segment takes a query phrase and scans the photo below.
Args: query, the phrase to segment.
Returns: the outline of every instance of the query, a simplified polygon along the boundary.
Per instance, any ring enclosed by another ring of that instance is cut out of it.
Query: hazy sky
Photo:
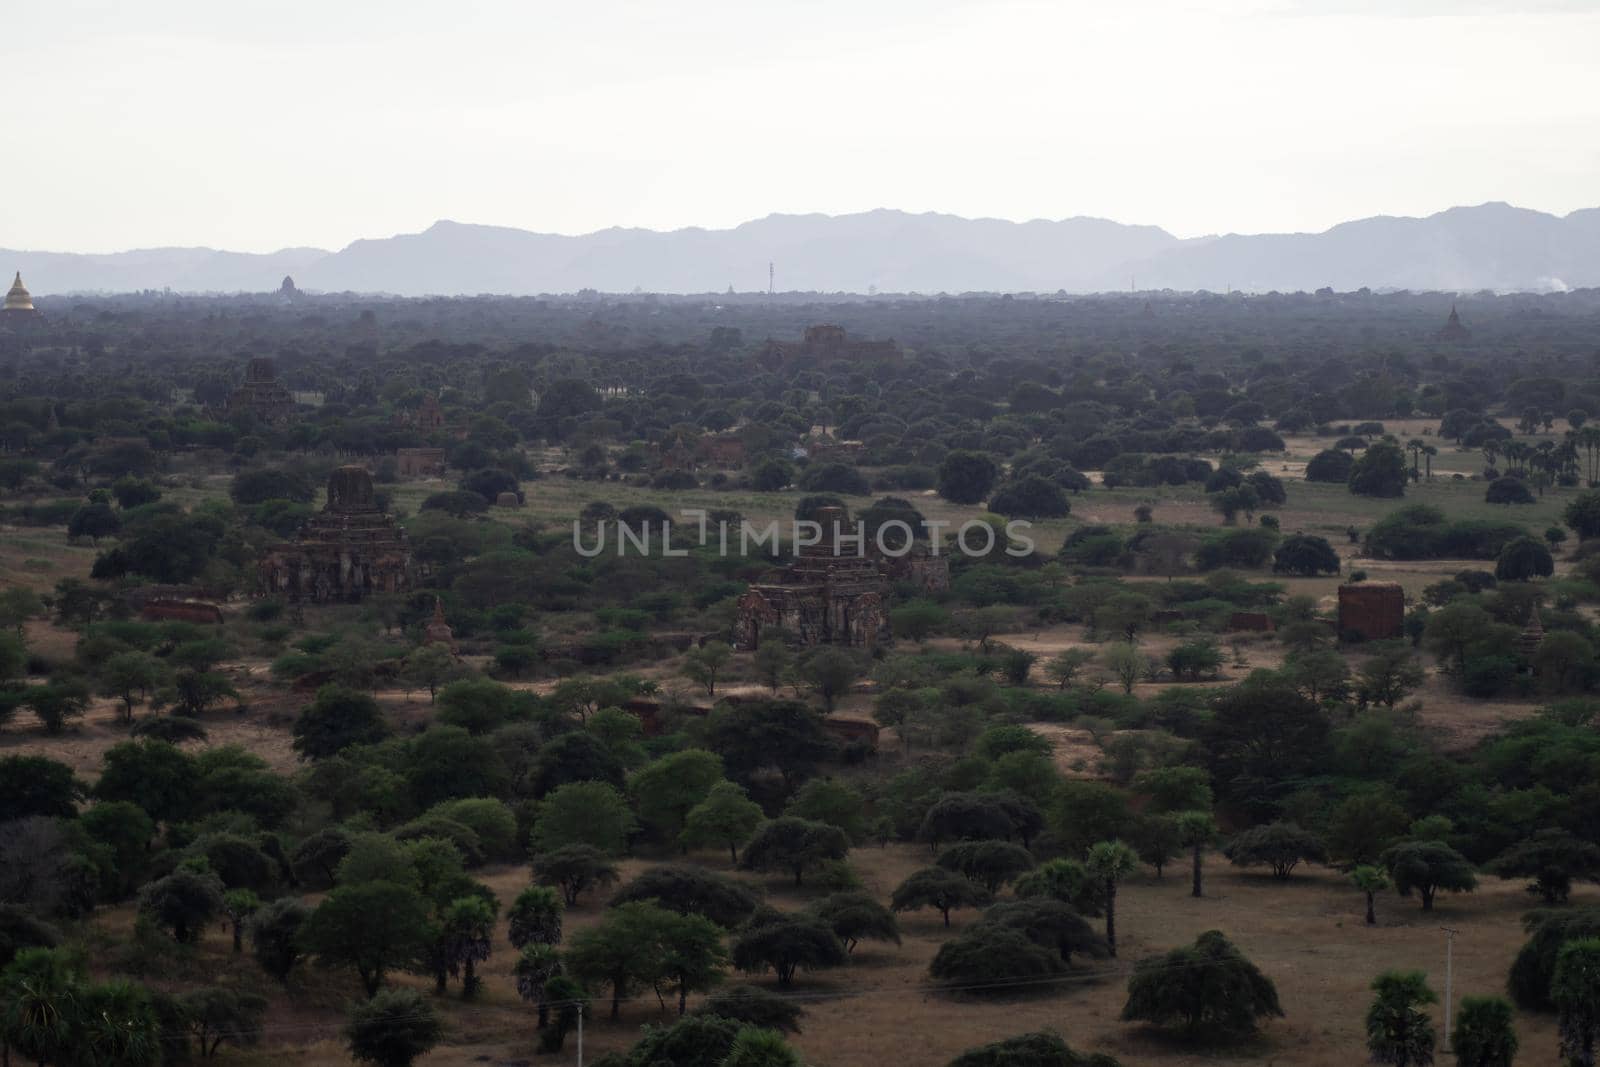
[[[776,211],[838,213],[885,207],[1020,219],[1088,215],[1163,226],[1179,235],[1318,228],[1365,214],[1417,214],[1494,199],[1559,213],[1600,203],[1600,2],[1449,0],[987,2],[936,0],[570,0],[543,2],[292,0],[30,0],[0,13],[0,87],[9,125],[0,155],[0,247],[84,251],[195,244],[256,251],[418,231],[440,217],[574,234],[612,225],[723,227]]]

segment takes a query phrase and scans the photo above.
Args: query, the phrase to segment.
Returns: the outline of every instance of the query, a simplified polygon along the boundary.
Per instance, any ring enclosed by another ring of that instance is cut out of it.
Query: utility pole
[[[577,1063],[578,1067],[583,1067],[584,1059],[583,1047],[584,1029],[584,1002],[580,1001],[578,1005],[577,1057]]]
[[[1453,996],[1453,942],[1458,932],[1457,928],[1440,928],[1447,936],[1447,950],[1446,983],[1444,1011],[1445,1047],[1446,1052],[1452,1051],[1451,1047]]]

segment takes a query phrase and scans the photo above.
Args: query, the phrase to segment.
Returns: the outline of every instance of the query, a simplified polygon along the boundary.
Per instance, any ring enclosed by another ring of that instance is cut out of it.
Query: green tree
[[[1600,881],[1600,847],[1583,840],[1562,829],[1547,827],[1512,845],[1488,865],[1488,871],[1502,878],[1526,877],[1533,879],[1527,891],[1539,895],[1547,905],[1566,903],[1574,880]]]
[[[253,890],[246,888],[228,890],[224,893],[222,912],[227,915],[232,928],[233,950],[236,954],[243,952],[243,934],[246,921],[262,906],[262,901]]]
[[[388,882],[378,881],[336,887],[311,915],[302,928],[302,942],[321,966],[355,969],[369,998],[376,996],[389,971],[411,967],[421,960],[436,936],[425,899],[414,889]]]
[[[65,679],[45,685],[35,685],[23,690],[22,701],[32,709],[42,724],[46,735],[57,736],[63,733],[68,723],[82,717],[89,705],[89,689],[82,683],[72,679]]]
[[[188,944],[198,939],[205,925],[223,909],[223,882],[215,875],[181,868],[167,876],[143,887],[139,895],[139,912],[159,927],[170,931],[174,939],[181,944]]]
[[[1423,911],[1432,911],[1437,891],[1470,892],[1476,888],[1476,879],[1471,864],[1456,850],[1440,842],[1411,841],[1398,844],[1384,851],[1380,860],[1401,895],[1409,897],[1414,890],[1421,899]]]
[[[986,454],[956,449],[947,454],[941,463],[938,474],[938,494],[953,503],[969,505],[976,504],[988,497],[999,476],[999,469],[993,459]]]
[[[1400,447],[1391,441],[1378,441],[1369,446],[1363,455],[1356,459],[1349,472],[1347,483],[1350,492],[1357,495],[1384,498],[1402,498],[1408,477],[1404,455]]]
[[[259,1044],[263,1031],[262,1020],[267,1008],[267,999],[256,994],[219,987],[196,989],[182,995],[180,1002],[203,1059],[214,1059],[220,1046],[225,1043],[238,1048],[248,1048]]]
[[[1081,648],[1074,648],[1065,650],[1049,660],[1044,667],[1045,674],[1057,683],[1059,688],[1064,690],[1072,686],[1083,670],[1094,658],[1093,651]]]
[[[563,961],[573,975],[586,984],[607,983],[612,990],[611,1019],[619,1018],[621,1001],[637,989],[650,986],[664,976],[663,932],[674,916],[663,909],[645,902],[631,902],[607,911],[598,925],[576,932],[571,939]]]
[[[801,1059],[776,1032],[747,1025],[739,1030],[727,1055],[718,1063],[716,1067],[802,1067]]]
[[[1600,1054],[1600,938],[1587,938],[1565,944],[1558,954],[1551,987],[1551,998],[1559,1014],[1560,1051],[1573,1067],[1594,1067]]]
[[[1144,675],[1148,662],[1147,657],[1132,644],[1117,642],[1106,649],[1103,658],[1107,667],[1122,686],[1125,695],[1131,695],[1134,687]]]
[[[624,797],[608,783],[596,781],[579,781],[563,785],[549,793],[540,803],[532,837],[534,849],[546,854],[571,845],[589,845],[608,855],[619,855],[625,850],[629,836],[636,828],[635,818]]]
[[[1580,542],[1600,535],[1600,491],[1589,491],[1581,494],[1568,502],[1563,513],[1563,522],[1577,534]]]
[[[523,946],[519,958],[513,966],[513,973],[519,995],[523,1000],[535,1003],[537,1012],[537,1029],[544,1030],[548,1024],[550,1002],[549,983],[562,974],[563,965],[559,954],[552,944],[533,942]]]
[[[0,975],[0,1043],[41,1064],[68,1062],[77,1040],[78,997],[81,980],[65,954],[55,949],[36,947],[21,949]]]
[[[1296,866],[1303,861],[1322,862],[1327,856],[1319,838],[1294,824],[1280,821],[1246,830],[1235,836],[1223,852],[1235,866],[1269,866],[1275,878],[1286,881]]]
[[[1121,1067],[1117,1060],[1101,1054],[1087,1055],[1075,1052],[1057,1034],[1047,1031],[1040,1031],[1007,1038],[1003,1040],[970,1049],[950,1062],[946,1067]]]
[[[0,810],[8,820],[42,815],[53,818],[74,818],[77,814],[77,802],[84,794],[85,788],[67,765],[45,757],[12,755],[0,758]]]
[[[745,847],[741,867],[758,871],[781,870],[792,874],[796,886],[801,885],[804,871],[827,861],[845,859],[850,844],[844,832],[836,827],[791,816],[785,816],[762,824]]]
[[[329,758],[354,745],[378,743],[390,735],[376,701],[369,695],[330,684],[319,689],[314,700],[298,717],[293,728],[293,746],[302,758],[316,760]]]
[[[474,735],[487,735],[516,719],[525,712],[516,691],[486,678],[473,677],[459,679],[444,686],[436,698],[439,708],[435,720],[446,725],[459,727]]]
[[[757,676],[775,696],[792,674],[795,658],[783,638],[775,636],[762,637],[753,656],[753,664]]]
[[[1425,973],[1418,971],[1388,971],[1379,975],[1370,986],[1376,995],[1366,1017],[1367,1045],[1372,1062],[1400,1067],[1421,1067],[1434,1061],[1435,1037],[1430,1019],[1420,1006],[1437,1003],[1437,995],[1427,986]]]
[[[1553,572],[1554,563],[1550,551],[1543,543],[1531,537],[1523,536],[1510,541],[1503,547],[1496,562],[1495,577],[1502,581],[1530,581],[1536,577],[1549,577]]]
[[[311,914],[311,909],[298,899],[280,898],[266,904],[253,914],[249,928],[253,955],[261,969],[281,983],[285,982],[303,956],[299,933]]]
[[[439,689],[462,673],[464,669],[445,646],[437,644],[430,644],[417,647],[407,654],[403,662],[401,675],[407,685],[428,690],[431,703],[435,703]]]
[[[290,854],[290,864],[299,883],[317,889],[325,889],[333,884],[333,874],[350,849],[350,835],[337,827],[324,827],[298,843]]]
[[[641,819],[662,841],[672,842],[679,838],[692,811],[705,800],[723,779],[723,761],[718,755],[699,749],[688,749],[661,757],[634,774],[629,783],[629,793],[637,805]]]
[[[955,938],[942,944],[929,966],[929,973],[938,982],[951,988],[982,994],[998,995],[1021,986],[1038,986],[1062,976],[1068,968],[1056,948],[1036,943],[1021,931],[1004,925],[980,922],[974,924]]]
[[[372,994],[368,1000],[353,1006],[344,1034],[351,1057],[357,1062],[373,1064],[377,1067],[411,1067],[415,1060],[437,1046],[443,1038],[443,1026],[434,1008],[421,994],[409,989],[393,989]]]
[[[678,914],[703,916],[722,927],[731,929],[743,923],[758,907],[757,897],[741,884],[702,868],[688,865],[662,864],[648,867],[611,898],[611,906],[637,901],[651,902]]]
[[[476,973],[476,965],[487,960],[492,950],[497,908],[481,896],[469,893],[454,900],[444,909],[440,924],[441,943],[444,947],[443,958],[452,974],[459,968],[462,975],[463,999],[472,999],[477,993],[479,982]]]
[[[721,756],[730,778],[747,779],[766,768],[776,769],[782,778],[786,795],[792,793],[799,783],[813,774],[818,764],[834,754],[835,747],[824,726],[824,717],[813,709],[797,701],[752,701],[735,705],[722,705],[714,709],[706,721],[704,741],[707,748]]]
[[[860,659],[850,652],[838,648],[822,647],[801,655],[795,671],[823,701],[825,709],[831,713],[840,697],[848,693],[863,671]]]
[[[534,944],[553,946],[562,941],[564,904],[560,894],[550,887],[534,885],[523,889],[515,899],[508,913],[508,940],[518,950]]]
[[[938,866],[954,871],[983,886],[991,894],[998,892],[999,888],[1034,867],[1034,859],[1027,849],[1013,843],[997,841],[968,841],[953,845],[940,852],[936,861]]]
[[[1328,853],[1340,861],[1357,866],[1375,864],[1383,851],[1406,834],[1412,820],[1388,787],[1377,786],[1354,791],[1337,805],[1329,817],[1326,844]]]
[[[847,891],[833,894],[811,905],[810,912],[826,922],[846,948],[847,953],[851,953],[860,941],[868,939],[900,944],[901,940],[897,923],[892,912],[867,893],[859,891]]]
[[[76,996],[73,1044],[76,1048],[76,1061],[100,1067],[157,1067],[161,1062],[162,1033],[150,993],[143,987],[127,981],[114,980],[82,987]]]
[[[949,913],[959,908],[984,906],[992,899],[992,895],[981,886],[958,872],[939,867],[928,867],[915,872],[897,887],[892,894],[891,909],[896,912],[919,910],[926,907],[934,908],[941,913],[946,927],[950,926]]]
[[[1313,577],[1319,574],[1338,574],[1342,566],[1342,561],[1328,540],[1320,536],[1296,534],[1287,538],[1279,545],[1274,554],[1273,572],[1308,577]]]
[[[102,695],[114,697],[122,701],[121,720],[125,723],[132,723],[136,706],[146,700],[166,683],[168,676],[163,664],[151,655],[137,651],[128,651],[111,656],[98,670],[99,687]]]
[[[1409,693],[1423,684],[1427,676],[1404,642],[1396,642],[1388,647],[1381,648],[1362,663],[1357,673],[1356,692],[1358,702],[1363,706],[1381,704],[1390,709]]]
[[[1128,986],[1128,998],[1120,1016],[1125,1021],[1145,1021],[1161,1027],[1179,1024],[1187,1036],[1236,1039],[1253,1033],[1261,1019],[1284,1016],[1274,984],[1221,933],[1213,930],[1201,934],[1192,946],[1174,949],[1163,956],[1147,957],[1136,964]]]
[[[1519,1044],[1514,1025],[1512,1004],[1499,997],[1466,996],[1462,998],[1451,1037],[1451,1045],[1458,1067],[1514,1067]]]
[[[591,845],[566,845],[550,852],[537,855],[533,858],[535,881],[542,885],[554,886],[560,889],[565,903],[569,906],[576,905],[580,896],[586,891],[615,884],[618,879],[617,868],[605,854]]]
[[[1176,817],[1179,841],[1191,850],[1192,864],[1191,895],[1196,898],[1202,897],[1203,860],[1206,848],[1216,839],[1217,827],[1214,819],[1208,811],[1192,810],[1178,813]]]
[[[1103,883],[1106,939],[1110,954],[1114,959],[1117,954],[1115,911],[1118,887],[1123,878],[1137,869],[1137,857],[1131,848],[1117,841],[1104,841],[1094,845],[1089,851],[1086,862],[1087,869]]]
[[[705,689],[707,697],[714,697],[717,682],[732,658],[732,650],[726,643],[719,641],[708,641],[703,645],[688,651],[684,656],[680,665],[680,673],[686,678]]]
[[[738,848],[750,839],[764,819],[761,808],[747,797],[745,789],[735,783],[723,781],[716,783],[702,801],[687,812],[681,837],[682,844],[690,847],[715,845],[728,847],[731,863],[738,863]]]
[[[844,783],[832,778],[814,778],[804,784],[790,800],[785,809],[785,815],[833,826],[842,830],[850,841],[859,842],[866,837],[865,807],[866,802],[861,794]]]
[[[930,636],[948,629],[951,623],[951,616],[945,608],[930,600],[913,600],[890,611],[890,621],[893,632],[898,636],[914,641],[920,645]]]
[[[1366,925],[1376,925],[1375,904],[1376,894],[1390,887],[1391,883],[1387,875],[1381,868],[1369,865],[1355,867],[1350,876],[1352,883],[1365,894],[1366,906]]]
[[[739,934],[732,947],[731,957],[734,966],[745,973],[758,974],[771,970],[776,974],[780,988],[789,988],[797,969],[823,969],[842,965],[847,962],[847,952],[826,922],[814,917],[774,912],[751,921]]]
[[[799,1020],[805,1012],[792,998],[773,993],[753,985],[740,984],[713,991],[693,1014],[717,1016],[729,1020],[779,1032],[800,1033]]]

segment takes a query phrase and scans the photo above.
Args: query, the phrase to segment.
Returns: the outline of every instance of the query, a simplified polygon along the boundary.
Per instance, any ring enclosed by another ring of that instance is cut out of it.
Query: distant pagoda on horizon
[[[6,295],[0,313],[8,318],[38,315],[38,313],[32,302],[31,295],[25,286],[18,271],[15,275],[14,281]]]
[[[1436,333],[1436,339],[1442,342],[1457,343],[1464,342],[1470,338],[1471,333],[1462,323],[1456,307],[1452,305],[1446,324]]]

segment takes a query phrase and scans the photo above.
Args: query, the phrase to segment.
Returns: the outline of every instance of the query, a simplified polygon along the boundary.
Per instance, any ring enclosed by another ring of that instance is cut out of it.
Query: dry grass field
[[[1476,894],[1442,897],[1434,914],[1424,914],[1414,899],[1380,898],[1378,927],[1362,924],[1362,897],[1338,872],[1312,866],[1282,884],[1258,872],[1237,870],[1211,856],[1204,899],[1191,898],[1184,870],[1134,877],[1119,897],[1120,961],[1083,963],[1078,974],[1054,988],[996,998],[949,995],[930,988],[925,968],[943,940],[973,918],[971,912],[957,912],[947,933],[935,912],[904,915],[902,946],[864,943],[847,968],[799,975],[793,990],[808,1012],[796,1044],[812,1067],[858,1067],[887,1062],[938,1066],[971,1045],[1039,1027],[1055,1028],[1076,1047],[1110,1052],[1130,1067],[1229,1067],[1246,1064],[1345,1067],[1363,1061],[1362,1024],[1371,976],[1392,966],[1424,969],[1443,993],[1444,939],[1440,926],[1456,927],[1455,995],[1501,993],[1507,969],[1522,940],[1518,918],[1530,903],[1520,884],[1487,880]],[[1187,942],[1207,928],[1225,931],[1277,984],[1286,1017],[1268,1025],[1257,1043],[1226,1050],[1182,1051],[1158,1033],[1118,1021],[1132,960]],[[480,999],[464,1005],[454,992],[441,1004],[450,1027],[449,1044],[419,1062],[434,1067],[448,1065],[576,1062],[573,1042],[561,1058],[536,1055],[530,1009],[518,1000],[509,972],[514,955],[502,929]],[[330,1067],[348,1062],[336,1039],[343,1003],[359,993],[354,981],[311,971],[286,992],[274,991],[266,1045],[231,1062],[256,1065],[287,1062]],[[648,992],[624,1004],[621,1020],[609,1021],[603,997],[585,1034],[587,1055],[627,1047],[644,1024],[669,1022],[675,1015]],[[919,845],[856,849],[850,858],[867,888],[884,899],[899,880],[930,858]],[[191,974],[252,977],[250,964],[230,959],[228,933],[210,930],[196,960],[182,966]],[[1522,1063],[1555,1063],[1554,1019],[1521,1014]],[[507,901],[528,881],[525,868],[493,868],[483,879]],[[730,872],[766,891],[769,902],[786,909],[808,900],[785,885]],[[568,915],[569,930],[594,922],[602,905],[587,899]],[[128,907],[101,913],[96,922],[124,932],[132,924]],[[1600,892],[1588,887],[1574,894],[1577,902],[1600,903]],[[726,872],[726,860],[706,852],[695,859]],[[625,877],[644,864],[633,859],[624,864]],[[426,988],[425,980],[403,976],[396,980]]]

